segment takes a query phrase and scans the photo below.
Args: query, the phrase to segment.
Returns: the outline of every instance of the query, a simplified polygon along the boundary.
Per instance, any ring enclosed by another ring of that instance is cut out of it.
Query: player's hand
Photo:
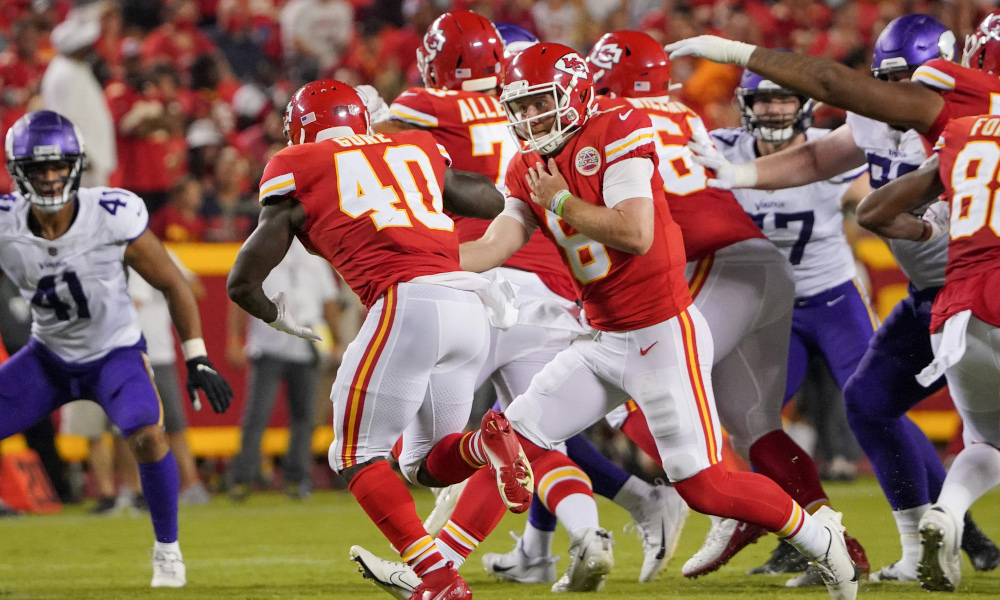
[[[554,159],[550,158],[547,166],[540,162],[533,167],[529,167],[526,176],[526,180],[531,192],[531,200],[537,204],[547,209],[551,207],[553,196],[558,192],[568,189],[568,184],[559,171]]]
[[[685,39],[665,46],[664,48],[672,61],[684,56],[689,56],[705,58],[714,62],[732,64],[745,67],[756,46],[709,35],[702,35],[696,37]]]
[[[284,292],[280,292],[269,299],[276,305],[278,311],[278,315],[274,322],[266,323],[271,327],[283,332],[314,342],[322,341],[322,337],[317,334],[307,327],[298,325],[287,309],[287,304]]]
[[[390,113],[388,105],[373,86],[369,85],[360,85],[355,88],[359,93],[364,101],[370,116],[370,120],[372,124],[387,121],[390,117]]]
[[[715,178],[707,179],[707,185],[713,188],[729,190],[736,188],[754,187],[757,180],[757,170],[753,163],[734,165],[715,147],[710,137],[704,131],[694,130],[690,141],[687,146],[694,154],[692,158],[698,164],[714,172]]]
[[[937,201],[930,205],[922,215],[922,219],[930,226],[929,236],[920,241],[929,242],[935,240],[949,233],[950,227],[950,206],[947,202],[941,201]]]
[[[186,365],[188,370],[187,391],[196,410],[200,409],[200,401],[198,397],[198,389],[202,390],[205,394],[214,411],[221,414],[227,410],[231,402],[233,395],[232,389],[228,383],[215,369],[206,356],[201,356],[187,360]]]

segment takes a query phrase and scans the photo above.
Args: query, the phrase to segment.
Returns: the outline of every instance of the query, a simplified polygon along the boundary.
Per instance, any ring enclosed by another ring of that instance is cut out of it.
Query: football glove
[[[694,153],[693,160],[698,164],[714,172],[715,177],[707,180],[708,187],[727,190],[752,187],[757,183],[757,167],[752,163],[734,165],[715,147],[710,137],[702,131],[694,130],[688,148]]]
[[[703,58],[719,63],[726,63],[745,67],[756,46],[709,35],[703,35],[686,39],[668,45],[663,48],[669,55],[671,61],[684,56],[691,56]]]
[[[208,399],[210,404],[215,412],[220,414],[226,411],[230,405],[233,395],[232,389],[225,379],[217,372],[206,356],[200,356],[185,360],[188,371],[188,377],[186,387],[191,400],[196,409],[200,409],[200,401],[198,397],[198,389],[202,390]]]
[[[390,111],[388,105],[373,86],[367,85],[360,85],[355,88],[359,93],[364,101],[370,116],[370,122],[374,124],[389,120],[390,116]]]
[[[274,321],[267,324],[271,327],[280,331],[314,342],[322,341],[322,338],[307,327],[298,325],[288,311],[285,293],[279,292],[269,299],[277,306],[278,315]]]

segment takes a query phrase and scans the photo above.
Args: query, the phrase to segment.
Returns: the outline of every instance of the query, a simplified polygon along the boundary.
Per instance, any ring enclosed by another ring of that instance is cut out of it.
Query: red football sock
[[[788,526],[799,506],[774,481],[760,474],[728,471],[718,463],[685,480],[674,483],[674,488],[693,510],[706,514],[730,518],[759,525],[772,532],[777,532]]]
[[[661,464],[661,459],[654,439],[642,412],[636,406],[633,410],[630,406],[628,415],[620,430],[639,447],[644,452],[658,464]],[[628,404],[634,406],[634,401],[629,400]]]
[[[395,548],[400,549],[400,555],[420,576],[429,571],[445,566],[445,561],[438,551],[434,540],[426,532],[417,514],[414,501],[404,484],[395,473],[387,461],[379,461],[364,468],[353,477],[349,485],[349,489],[370,518]]]
[[[428,474],[442,483],[450,485],[466,480],[489,462],[480,442],[481,431],[477,430],[472,432],[450,434],[439,441],[432,449],[428,455],[425,462]]]
[[[508,509],[499,495],[495,475],[491,469],[480,469],[469,478],[450,519],[438,535],[438,543],[446,545],[461,557],[467,557],[498,524]]]
[[[560,502],[568,496],[574,494],[582,494],[593,497],[592,485],[586,474],[566,455],[556,451],[549,451],[530,463],[535,477],[537,494],[539,499],[552,514],[556,514],[556,508]]]
[[[814,463],[810,456],[803,450],[782,430],[776,430],[759,438],[751,447],[749,451],[750,460],[757,471],[773,480],[799,504],[811,513],[830,502],[822,486]]]

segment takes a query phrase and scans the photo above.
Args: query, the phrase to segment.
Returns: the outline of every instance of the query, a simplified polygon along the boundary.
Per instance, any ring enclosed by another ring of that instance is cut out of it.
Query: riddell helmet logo
[[[436,56],[436,54],[442,50],[446,40],[443,32],[439,29],[429,29],[425,35],[423,43],[425,50],[427,60],[433,60]]]
[[[589,73],[586,63],[577,53],[568,53],[560,58],[554,65],[557,70],[568,74],[574,77],[586,78]]]
[[[611,43],[600,47],[591,59],[591,62],[602,69],[610,69],[620,62],[623,52],[619,47],[617,43]]]

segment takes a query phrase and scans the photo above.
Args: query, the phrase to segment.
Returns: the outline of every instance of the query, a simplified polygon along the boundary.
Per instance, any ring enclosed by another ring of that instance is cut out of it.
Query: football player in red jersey
[[[959,585],[961,577],[960,549],[964,515],[973,502],[1000,483],[1000,405],[996,400],[1000,379],[996,358],[1000,353],[1000,252],[1000,211],[996,205],[996,192],[1000,185],[1000,118],[987,115],[958,118],[948,123],[936,147],[937,152],[920,167],[871,193],[858,207],[858,223],[884,237],[928,241],[944,235],[950,235],[945,283],[933,303],[931,326],[935,360],[916,377],[926,387],[944,372],[952,397],[963,421],[964,446],[949,470],[937,500],[920,520],[922,553],[917,571],[922,587],[929,590],[954,591]],[[934,201],[942,194],[951,207],[939,221],[930,216],[918,217],[909,212]]]
[[[755,473],[728,473],[720,463],[718,419],[709,374],[713,358],[713,342],[704,318],[692,302],[684,274],[685,251],[679,228],[671,217],[659,172],[653,128],[648,114],[627,105],[598,113],[594,108],[594,84],[582,56],[560,44],[539,44],[523,51],[508,66],[501,100],[514,132],[525,142],[525,149],[508,169],[506,207],[480,240],[462,245],[462,266],[471,271],[484,271],[505,261],[538,227],[556,243],[574,280],[592,331],[574,342],[539,373],[508,409],[508,417],[525,439],[521,443],[529,457],[580,432],[631,397],[645,414],[665,470],[679,493],[694,510],[759,524],[783,537],[825,567],[824,577],[833,598],[855,598],[858,573],[848,555],[839,514],[824,506],[811,517],[774,482]]]
[[[285,113],[286,133],[291,145],[270,159],[260,185],[261,224],[240,250],[228,281],[229,296],[246,311],[282,331],[308,339],[318,339],[311,331],[296,324],[287,312],[283,292],[268,299],[260,285],[285,254],[294,235],[338,270],[369,310],[363,328],[347,349],[332,392],[336,438],[329,451],[330,467],[343,476],[362,508],[423,580],[410,596],[413,600],[472,597],[470,591],[421,525],[411,496],[384,458],[406,430],[399,465],[410,482],[440,487],[466,479],[483,466],[491,465],[505,506],[524,511],[531,496],[532,472],[504,415],[490,410],[477,431],[461,434],[470,413],[476,378],[488,354],[489,322],[510,327],[513,314],[487,278],[462,272],[453,222],[442,209],[478,217],[498,212],[500,198],[492,182],[481,175],[450,170],[447,154],[428,133],[372,134],[365,103],[353,88],[336,80],[308,83],[293,96]],[[484,302],[493,307],[488,320]]]
[[[1000,11],[995,11],[984,19],[977,31],[968,37],[961,67],[945,59],[930,60],[918,67],[909,81],[889,82],[873,78],[830,59],[773,50],[707,35],[687,39],[665,46],[672,59],[683,56],[697,56],[717,62],[739,65],[783,87],[798,91],[815,100],[893,125],[902,130],[913,129],[919,132],[932,144],[936,142],[949,120],[964,116],[1000,113]]]
[[[696,162],[688,145],[696,131],[706,140],[708,135],[699,117],[686,106],[669,98],[670,64],[663,49],[649,34],[621,30],[601,37],[587,59],[594,75],[598,109],[611,110],[620,107],[646,112],[651,122],[663,186],[671,215],[683,234],[687,261],[686,276],[693,301],[708,322],[715,348],[712,378],[720,419],[738,453],[753,463],[758,472],[776,481],[793,499],[811,513],[830,503],[811,459],[782,429],[781,414],[794,295],[794,278],[788,262],[750,219],[730,192],[706,186],[711,173]],[[694,577],[719,569],[737,552],[766,533],[761,527],[724,519],[715,523],[725,534],[715,531],[701,551],[684,566],[684,575]],[[614,410],[609,418],[654,459],[659,455],[642,413],[633,401]],[[868,563],[862,547],[853,538],[847,538],[853,561],[865,571]],[[588,466],[577,459],[586,472]]]

